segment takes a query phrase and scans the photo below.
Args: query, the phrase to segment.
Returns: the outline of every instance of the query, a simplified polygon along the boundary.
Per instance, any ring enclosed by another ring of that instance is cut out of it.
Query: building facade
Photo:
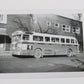
[[[7,15],[7,34],[9,34],[11,36],[14,31],[20,30],[34,32],[32,31],[37,32],[46,33],[59,35],[70,36],[76,37],[80,45],[80,51],[83,51],[83,33],[82,26],[82,22],[77,20],[72,19],[57,15],[53,14],[11,14]]]
[[[10,50],[10,48],[11,38],[7,35],[6,30],[7,32],[7,16],[3,14],[0,14],[0,52],[8,50]]]

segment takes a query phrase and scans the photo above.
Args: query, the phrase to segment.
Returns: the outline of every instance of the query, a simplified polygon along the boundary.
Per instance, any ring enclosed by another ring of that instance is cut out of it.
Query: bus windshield
[[[18,35],[14,35],[12,39],[14,41],[20,41],[21,39],[21,35],[20,34]]]
[[[24,34],[23,36],[23,40],[29,40],[29,35]]]

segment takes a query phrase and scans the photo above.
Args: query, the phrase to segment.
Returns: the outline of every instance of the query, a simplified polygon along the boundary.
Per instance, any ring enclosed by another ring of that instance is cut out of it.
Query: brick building
[[[82,22],[77,20],[72,19],[57,15],[53,14],[10,14],[8,15],[7,16],[7,35],[8,33],[11,37],[11,34],[15,31],[19,30],[28,31],[32,31],[46,33],[60,35],[68,36],[72,36],[77,38],[80,45],[80,51],[83,51],[83,37],[82,26]]]
[[[2,14],[0,14],[0,53],[1,51],[10,50],[10,48],[11,38],[7,35],[6,31],[7,29],[6,25],[7,27],[6,16]]]

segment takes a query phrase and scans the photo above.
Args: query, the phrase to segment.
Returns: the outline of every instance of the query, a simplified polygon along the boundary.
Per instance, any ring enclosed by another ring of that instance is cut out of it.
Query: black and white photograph
[[[74,12],[70,12],[72,13],[66,11],[58,13],[57,12],[55,13],[28,13],[22,14],[24,13],[16,14],[18,13],[10,14],[11,13],[3,14],[1,12],[0,17],[0,73],[36,73],[63,72],[83,72],[84,70],[84,51],[83,28],[83,16],[82,12],[79,11],[77,12],[76,13],[74,9]]]

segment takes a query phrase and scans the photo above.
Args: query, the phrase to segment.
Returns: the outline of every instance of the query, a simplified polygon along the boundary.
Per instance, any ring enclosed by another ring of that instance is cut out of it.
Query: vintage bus
[[[36,58],[40,58],[44,56],[60,55],[66,55],[70,57],[75,55],[79,53],[79,45],[77,39],[75,37],[67,36],[57,35],[47,34],[41,33],[31,32],[33,33],[21,31],[17,31],[13,33],[12,34],[12,48],[11,46],[12,50],[12,55],[23,56],[34,56]]]

